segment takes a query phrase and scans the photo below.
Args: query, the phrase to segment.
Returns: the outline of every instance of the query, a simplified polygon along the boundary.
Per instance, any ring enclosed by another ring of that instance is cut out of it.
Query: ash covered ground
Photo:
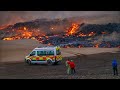
[[[112,68],[111,63],[114,58],[116,58],[118,62],[118,70],[120,74],[120,64],[119,66],[120,60],[120,52],[119,48],[79,48],[61,48],[63,59],[61,64],[59,65],[52,66],[42,65],[27,65],[24,61],[24,57],[32,51],[32,49],[33,49],[39,45],[40,45],[37,41],[27,39],[29,40],[20,40],[4,41],[0,41],[1,46],[0,49],[0,78],[3,79],[120,79],[120,76],[113,76]],[[66,61],[68,57],[74,61],[76,65],[76,74],[74,75],[67,75],[66,70],[65,61]],[[41,46],[43,45],[44,47],[44,44],[41,44]]]
[[[0,78],[3,79],[120,79],[120,75],[116,76],[113,76],[112,67],[111,68],[111,63],[113,56],[118,57],[119,57],[119,54],[117,53],[112,54],[110,53],[104,53],[100,54],[86,55],[75,57],[68,57],[71,59],[76,63],[76,74],[72,75],[67,75],[66,71],[65,62],[67,58],[64,58],[61,64],[61,65],[50,66],[44,65],[32,65],[30,66],[26,64],[21,62],[22,63],[5,63],[0,65]],[[120,66],[118,66],[119,74],[120,72]],[[120,63],[120,59],[116,58],[118,59],[118,63]]]

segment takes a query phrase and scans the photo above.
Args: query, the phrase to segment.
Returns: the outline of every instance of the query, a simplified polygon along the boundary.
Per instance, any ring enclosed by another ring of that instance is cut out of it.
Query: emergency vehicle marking
[[[60,49],[60,47],[44,47],[42,48],[35,48],[31,53],[35,51],[36,54],[32,55],[33,56],[30,55],[26,56],[26,60],[35,61],[41,61],[52,60],[54,63],[55,59],[58,61],[62,60],[62,55],[61,54],[57,55],[56,54],[57,50],[61,50]],[[51,55],[47,55],[49,54],[47,53],[44,55],[40,54],[40,52],[39,53],[38,55],[38,51],[45,51],[45,52],[48,51],[55,51],[53,53],[55,54]],[[59,53],[60,51],[57,52]],[[41,56],[38,56],[39,55]]]

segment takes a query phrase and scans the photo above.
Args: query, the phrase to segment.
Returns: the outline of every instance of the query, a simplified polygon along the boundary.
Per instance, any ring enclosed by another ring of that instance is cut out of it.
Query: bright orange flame
[[[94,36],[96,34],[93,32],[91,32],[87,35],[90,36]]]
[[[82,33],[79,34],[80,37],[83,37],[88,36],[86,34]]]
[[[99,44],[96,44],[95,47],[98,48],[99,46]]]
[[[98,48],[99,48],[99,43],[96,43],[98,44],[94,44],[96,45],[93,47]]]
[[[73,23],[69,30],[67,32],[68,37],[70,35],[72,35],[77,32],[75,31],[80,27],[78,26],[80,25]]]
[[[23,32],[22,36],[28,38],[32,36],[32,32]]]
[[[33,39],[35,39],[35,37],[30,38]]]
[[[27,30],[26,26],[25,28],[24,26],[24,30]]]
[[[12,38],[5,38],[2,40],[15,40]]]
[[[50,37],[46,36],[44,36],[48,39]]]
[[[80,33],[79,36],[82,37],[89,36],[93,36],[97,33],[91,32],[88,34]]]

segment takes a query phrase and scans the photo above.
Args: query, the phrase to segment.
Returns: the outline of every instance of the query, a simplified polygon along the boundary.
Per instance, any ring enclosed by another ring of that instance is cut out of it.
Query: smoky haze
[[[120,40],[120,33],[118,33],[114,31],[114,32],[108,35],[104,36],[102,36],[104,35],[98,36],[98,42],[105,41],[116,41]]]
[[[37,19],[44,18],[53,19],[58,18],[65,19],[63,18],[75,17],[79,17],[83,18],[86,23],[107,23],[112,22],[110,23],[114,22],[119,23],[120,21],[120,11],[0,11],[0,26],[7,24],[14,24],[20,22],[24,22]]]

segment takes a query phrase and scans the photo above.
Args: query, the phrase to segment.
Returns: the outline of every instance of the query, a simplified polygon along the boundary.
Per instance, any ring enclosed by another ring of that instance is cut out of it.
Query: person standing
[[[70,60],[69,59],[66,61],[67,73],[67,74],[71,74],[70,64]]]
[[[74,64],[73,60],[71,60],[70,65],[71,70],[71,74],[75,74],[76,73],[75,68],[75,62]]]
[[[115,58],[112,62],[113,72],[114,75],[118,75],[118,71],[117,67],[118,65],[117,64],[117,60]]]

